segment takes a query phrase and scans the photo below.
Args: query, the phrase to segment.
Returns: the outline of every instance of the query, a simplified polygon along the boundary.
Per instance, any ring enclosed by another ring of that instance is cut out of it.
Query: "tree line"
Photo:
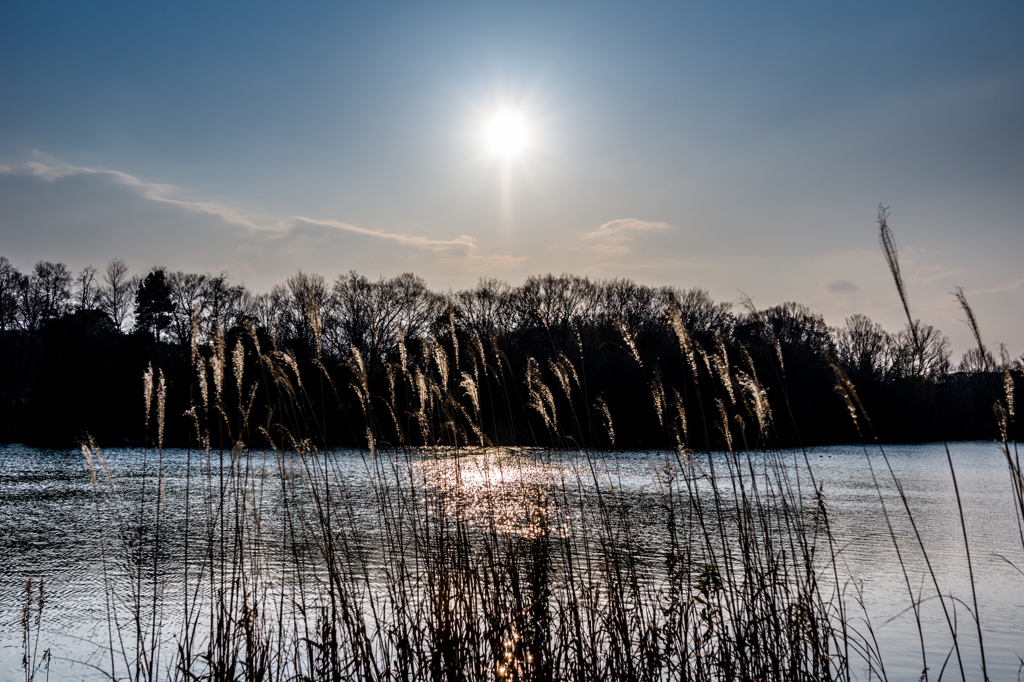
[[[112,259],[101,272],[90,266],[75,274],[63,263],[39,262],[26,274],[0,256],[0,440],[69,445],[89,434],[110,445],[144,442],[146,416],[140,394],[141,377],[151,367],[167,382],[166,441],[182,445],[195,441],[195,431],[187,413],[206,384],[194,369],[227,349],[253,358],[271,352],[286,356],[306,383],[319,436],[325,443],[363,445],[365,429],[355,425],[357,404],[391,393],[391,404],[406,404],[393,419],[411,419],[421,395],[398,381],[401,397],[394,399],[396,376],[414,366],[438,371],[457,387],[463,370],[489,368],[495,379],[464,400],[493,425],[491,439],[507,444],[548,445],[552,439],[545,405],[533,405],[534,382],[559,383],[571,372],[588,399],[584,406],[551,395],[549,409],[577,424],[581,439],[599,447],[667,447],[672,441],[659,404],[671,398],[710,409],[715,400],[737,400],[730,375],[756,378],[774,415],[775,446],[849,442],[862,438],[836,385],[847,379],[856,388],[875,437],[888,442],[997,437],[992,395],[1021,372],[1024,358],[996,357],[982,345],[953,362],[947,337],[919,320],[893,333],[863,315],[853,315],[836,328],[802,304],[789,302],[763,310],[713,299],[705,289],[646,286],[627,279],[598,280],[572,275],[530,277],[520,285],[484,278],[472,289],[437,293],[413,273],[373,280],[352,271],[329,279],[300,271],[266,293],[255,293],[222,274],[187,273],[159,267],[133,275],[122,259]],[[698,440],[705,447],[723,447],[732,436],[707,419]],[[252,395],[247,409],[282,410],[268,395]],[[594,425],[597,412],[610,415],[615,427]],[[679,346],[683,336],[692,340],[692,349]]]

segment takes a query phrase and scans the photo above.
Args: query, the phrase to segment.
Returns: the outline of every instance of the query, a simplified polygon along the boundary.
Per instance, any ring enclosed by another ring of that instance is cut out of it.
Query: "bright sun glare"
[[[504,159],[510,159],[522,152],[528,142],[528,131],[524,118],[519,112],[506,109],[500,111],[493,115],[484,128],[484,140],[487,147],[494,154]]]

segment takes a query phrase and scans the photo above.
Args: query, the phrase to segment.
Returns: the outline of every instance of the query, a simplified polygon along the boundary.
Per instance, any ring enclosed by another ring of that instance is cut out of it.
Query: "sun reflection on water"
[[[546,452],[519,448],[481,448],[469,450],[436,450],[414,462],[411,474],[421,482],[429,499],[444,506],[447,513],[475,528],[496,531],[529,539],[545,533],[555,537],[566,537],[579,513],[581,462],[561,456],[555,457]],[[561,504],[572,499],[576,504]]]

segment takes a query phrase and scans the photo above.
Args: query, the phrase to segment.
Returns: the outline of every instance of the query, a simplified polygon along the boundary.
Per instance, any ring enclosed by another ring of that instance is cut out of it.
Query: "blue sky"
[[[961,353],[969,339],[949,291],[963,285],[990,343],[1006,342],[1015,356],[1024,351],[1024,8],[1021,3],[746,2],[694,3],[140,3],[9,1],[0,9],[0,253],[25,269],[38,259],[66,261],[75,269],[123,255],[137,272],[155,265],[201,271],[224,269],[259,291],[301,268],[331,277],[352,268],[372,277],[414,270],[436,288],[472,286],[481,275],[518,282],[531,273],[566,272],[708,288],[717,298],[737,300],[741,290],[762,307],[792,299],[807,303],[836,325],[852,312],[865,312],[895,331],[900,310],[879,253],[874,221],[879,202],[889,205],[915,312],[950,335]],[[507,168],[486,153],[478,133],[486,118],[502,106],[521,110],[532,131],[532,145]]]

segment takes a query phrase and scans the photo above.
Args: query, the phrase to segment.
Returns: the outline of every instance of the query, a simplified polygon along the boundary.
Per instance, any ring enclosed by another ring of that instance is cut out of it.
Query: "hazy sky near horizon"
[[[0,5],[0,253],[25,270],[38,260],[65,261],[75,270],[121,256],[139,273],[155,265],[190,271],[229,271],[235,280],[262,291],[300,269],[332,277],[353,269],[374,279],[412,270],[436,289],[471,287],[482,276],[518,282],[531,274],[565,272],[709,289],[716,298],[736,301],[745,293],[760,307],[797,299],[837,324],[858,311],[898,330],[902,313],[878,246],[875,218],[879,204],[888,205],[914,313],[952,337],[958,355],[969,347],[969,334],[950,292],[963,286],[990,345],[1004,341],[1016,357],[1024,351],[1024,8],[1021,2],[811,2],[619,3],[59,2],[11,0]],[[520,156],[503,163],[487,151],[479,134],[489,116],[503,107],[522,112],[531,140]]]

